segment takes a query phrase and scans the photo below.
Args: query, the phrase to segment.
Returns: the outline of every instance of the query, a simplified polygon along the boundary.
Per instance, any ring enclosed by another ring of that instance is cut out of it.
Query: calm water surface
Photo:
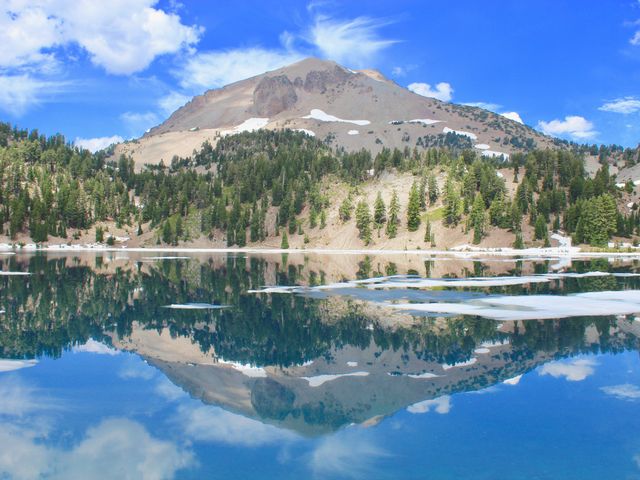
[[[637,261],[514,259],[471,260],[422,256],[292,255],[269,256],[110,253],[68,255],[0,255],[0,431],[0,478],[190,478],[571,479],[640,479],[640,319],[640,265]]]

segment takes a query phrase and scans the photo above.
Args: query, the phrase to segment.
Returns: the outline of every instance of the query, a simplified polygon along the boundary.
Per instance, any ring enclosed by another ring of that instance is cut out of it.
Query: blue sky
[[[311,56],[331,59],[353,68],[374,67],[402,85],[419,93],[454,102],[475,104],[521,119],[529,125],[562,138],[591,143],[615,143],[633,147],[640,142],[640,0],[503,0],[494,2],[413,0],[359,2],[271,0],[228,2],[128,0],[0,0],[0,119],[51,134],[58,131],[88,147],[104,146],[110,139],[137,137],[195,94]]]

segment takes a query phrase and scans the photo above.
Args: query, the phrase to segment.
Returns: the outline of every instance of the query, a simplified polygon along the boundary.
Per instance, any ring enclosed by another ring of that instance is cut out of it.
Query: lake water
[[[146,478],[298,479],[303,478],[432,479],[640,479],[640,319],[640,262],[633,260],[482,259],[432,258],[426,255],[197,255],[120,252],[91,253],[0,256],[0,467],[0,478]]]

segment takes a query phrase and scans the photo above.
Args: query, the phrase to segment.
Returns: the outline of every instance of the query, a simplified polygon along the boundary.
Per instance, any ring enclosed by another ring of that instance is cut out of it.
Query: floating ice
[[[433,314],[473,315],[500,321],[549,319],[564,318],[579,316],[596,316],[627,315],[640,312],[640,290],[628,290],[626,291],[592,292],[564,296],[554,295],[528,295],[492,296],[456,303],[417,303],[389,304],[390,308]]]
[[[454,133],[458,135],[465,136],[471,139],[472,140],[477,140],[477,135],[473,133],[465,131],[455,130],[448,127],[444,127],[442,132],[445,134],[450,133]]]
[[[337,117],[326,113],[322,110],[318,109],[312,109],[309,115],[302,117],[304,119],[313,119],[326,122],[339,122],[350,123],[362,126],[372,123],[368,120],[348,120]]]
[[[327,382],[335,380],[342,377],[357,376],[368,376],[369,372],[360,371],[356,372],[341,374],[329,374],[321,375],[310,377],[300,377],[303,379],[308,381],[310,387],[317,387]]]
[[[214,309],[219,309],[228,308],[228,305],[217,305],[206,303],[188,303],[184,304],[173,304],[165,306],[163,308],[178,309],[191,310]]]

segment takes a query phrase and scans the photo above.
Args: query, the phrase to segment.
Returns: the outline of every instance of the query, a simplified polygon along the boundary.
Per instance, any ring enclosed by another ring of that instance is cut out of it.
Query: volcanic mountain
[[[169,162],[174,155],[187,157],[206,140],[214,143],[219,136],[262,128],[301,130],[322,140],[333,147],[352,151],[364,148],[375,153],[383,148],[424,148],[432,146],[456,146],[476,149],[487,156],[507,155],[514,152],[549,146],[557,142],[522,124],[481,108],[452,104],[415,94],[373,70],[351,70],[331,61],[309,58],[294,64],[206,92],[194,98],[176,111],[164,122],[148,131],[141,139],[119,145],[115,154],[125,153],[132,156],[137,164]]]

